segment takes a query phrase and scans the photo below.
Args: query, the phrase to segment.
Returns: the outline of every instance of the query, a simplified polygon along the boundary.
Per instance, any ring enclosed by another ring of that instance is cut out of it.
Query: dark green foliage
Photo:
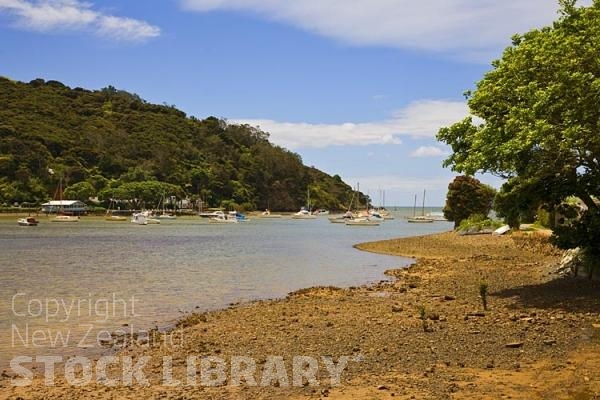
[[[473,215],[478,215],[487,216],[492,208],[492,204],[495,194],[495,190],[489,186],[481,183],[479,180],[469,176],[458,176],[449,184],[446,202],[443,210],[445,218],[450,221],[454,221],[454,227],[457,228],[461,222]]]
[[[65,195],[82,200],[98,195],[102,200],[117,198],[152,207],[165,196],[202,200],[205,207],[231,206],[253,209],[295,210],[306,203],[306,189],[310,186],[313,207],[345,210],[352,196],[352,189],[339,179],[303,165],[299,155],[269,143],[267,133],[246,125],[234,125],[213,117],[198,121],[172,106],[149,104],[136,95],[109,87],[94,91],[78,88],[72,89],[59,82],[39,79],[24,84],[0,77],[0,199],[0,203],[27,202],[39,203],[54,197],[61,176]]]
[[[498,228],[504,224],[502,222],[490,219],[483,215],[479,214],[473,214],[466,219],[462,220],[458,228],[459,232],[481,232],[487,230],[494,230]]]

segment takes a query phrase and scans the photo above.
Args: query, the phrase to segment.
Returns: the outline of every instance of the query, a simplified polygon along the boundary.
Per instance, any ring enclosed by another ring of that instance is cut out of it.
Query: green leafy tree
[[[495,189],[487,185],[483,184],[478,180],[470,176],[458,176],[448,185],[448,191],[445,205],[443,210],[445,218],[450,221],[454,221],[454,227],[457,228],[461,222],[473,215],[480,215],[487,216],[491,210],[494,197],[496,193]]]
[[[63,195],[65,199],[74,200],[79,200],[85,202],[89,200],[89,198],[95,196],[96,192],[95,188],[88,182],[82,181],[69,186],[65,189]]]
[[[501,190],[502,202],[501,211],[506,214],[516,223],[522,210],[534,208],[543,203],[550,210],[572,194],[578,197],[586,204],[589,215],[598,215],[597,199],[600,192],[600,91],[600,65],[598,61],[598,44],[600,40],[600,1],[596,0],[588,7],[576,7],[575,0],[562,0],[561,15],[552,26],[514,36],[510,47],[505,50],[501,59],[493,62],[493,70],[486,73],[474,92],[467,94],[470,111],[477,120],[470,117],[440,130],[437,137],[452,147],[453,153],[444,163],[455,170],[469,174],[477,172],[489,172],[507,179]],[[573,235],[570,239],[564,238],[558,241],[563,247],[589,246],[576,231],[587,232],[597,238],[598,232],[572,228],[562,230],[554,235]],[[584,216],[580,222],[584,224],[596,218]]]

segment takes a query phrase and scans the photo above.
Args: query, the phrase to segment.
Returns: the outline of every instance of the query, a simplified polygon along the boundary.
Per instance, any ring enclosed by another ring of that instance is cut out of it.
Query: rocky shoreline
[[[418,258],[411,268],[387,271],[393,281],[350,289],[323,287],[300,290],[282,299],[234,305],[225,310],[192,315],[183,320],[177,329],[149,346],[131,346],[116,354],[117,362],[106,367],[106,376],[94,375],[92,381],[82,386],[75,386],[57,374],[54,387],[45,386],[41,376],[25,387],[13,387],[10,374],[4,374],[0,382],[0,396],[15,399],[93,398],[252,399],[322,398],[479,399],[598,399],[600,395],[600,283],[581,279],[560,278],[554,272],[561,253],[549,245],[543,236],[520,234],[508,236],[459,236],[455,232],[356,245],[363,250]],[[150,386],[142,386],[134,378],[131,386],[127,385],[119,361],[127,357],[134,361],[146,360],[143,371]],[[201,357],[226,363],[223,381],[215,371],[211,376],[218,386],[208,386],[201,378]],[[236,380],[231,367],[241,358],[247,363],[254,363],[253,373]],[[338,367],[339,385],[332,385],[332,370]],[[173,379],[165,381],[165,361]],[[301,374],[309,367],[316,367],[314,375]],[[297,359],[306,362],[294,370]],[[192,370],[189,357],[197,357]],[[107,376],[113,380],[114,386],[107,386]]]

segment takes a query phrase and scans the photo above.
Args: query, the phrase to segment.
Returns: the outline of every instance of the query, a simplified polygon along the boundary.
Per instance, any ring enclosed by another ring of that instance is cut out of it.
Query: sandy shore
[[[117,362],[107,368],[107,378],[115,380],[115,387],[106,386],[106,379],[95,374],[92,382],[80,387],[71,385],[58,373],[54,387],[45,386],[41,377],[26,387],[11,386],[12,372],[4,372],[0,381],[0,396],[11,398],[91,398],[254,399],[321,398],[386,399],[391,397],[405,399],[600,399],[600,282],[559,278],[551,272],[561,254],[547,244],[545,238],[520,235],[510,237],[467,236],[445,233],[431,236],[399,239],[358,245],[359,249],[418,258],[418,262],[408,269],[387,271],[393,281],[359,288],[313,288],[292,293],[285,299],[234,305],[225,310],[190,316],[171,337],[176,343],[158,341],[152,346],[131,346],[117,354]],[[226,361],[225,380],[218,388],[202,385],[200,356]],[[121,359],[129,356],[134,363],[148,356],[143,371],[150,385],[141,387],[134,378],[132,387],[123,385]],[[314,380],[301,379],[303,385],[295,386],[293,362],[297,356],[312,357],[318,364]],[[239,356],[255,362],[255,372],[234,387],[235,376],[230,367]],[[174,378],[182,383],[169,386],[163,385],[165,362],[166,356]],[[329,366],[341,368],[340,360],[348,362],[339,372],[340,384],[332,387]],[[264,387],[248,385],[253,379],[259,386],[267,371],[279,376]],[[488,287],[487,310],[483,308],[480,292],[482,282]],[[197,356],[196,372],[189,369],[189,356]]]

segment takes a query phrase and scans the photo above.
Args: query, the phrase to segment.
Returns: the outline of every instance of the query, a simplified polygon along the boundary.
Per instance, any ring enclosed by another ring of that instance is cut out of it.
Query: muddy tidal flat
[[[47,386],[40,371],[30,384],[18,388],[12,383],[20,378],[11,371],[4,371],[0,383],[0,396],[14,399],[111,398],[285,399],[322,398],[347,399],[600,399],[600,282],[558,277],[554,272],[561,253],[549,245],[545,237],[523,234],[508,236],[458,236],[454,232],[359,244],[361,250],[416,258],[416,263],[407,269],[387,271],[392,281],[367,286],[350,288],[320,287],[293,292],[283,299],[234,304],[223,310],[191,315],[181,321],[177,330],[160,337],[149,345],[132,344],[113,354],[112,363],[88,368],[85,363],[71,367],[71,375],[56,372],[54,386]],[[124,359],[133,364],[133,372],[127,373]]]

